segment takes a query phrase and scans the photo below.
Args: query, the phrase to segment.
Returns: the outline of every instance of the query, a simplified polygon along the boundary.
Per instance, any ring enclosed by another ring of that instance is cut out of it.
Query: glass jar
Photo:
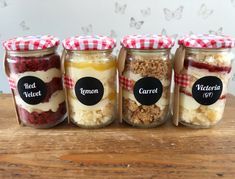
[[[140,127],[154,127],[160,125],[166,121],[168,117],[169,112],[171,80],[172,70],[172,62],[170,53],[170,49],[174,44],[173,40],[168,37],[162,36],[133,36],[130,38],[134,38],[136,42],[141,41],[140,38],[150,42],[149,38],[155,41],[155,48],[154,48],[154,43],[146,46],[145,47],[146,43],[142,42],[144,44],[138,44],[138,42],[134,47],[136,48],[127,48],[129,46],[125,42],[125,38],[127,39],[131,37],[123,37],[122,44],[126,49],[126,55],[124,69],[120,78],[122,89],[122,117],[124,121],[133,126]],[[168,46],[162,46],[158,45],[163,38],[168,42]]]
[[[5,69],[14,98],[15,105],[19,123],[37,128],[50,128],[62,122],[66,117],[66,107],[65,96],[63,88],[60,56],[55,52],[59,42],[57,38],[50,36],[28,36],[7,40],[9,41],[4,42],[4,46],[6,50],[5,65]],[[45,41],[52,42],[49,44],[45,44]],[[21,44],[18,47],[17,44]]]
[[[79,36],[65,40],[63,44],[65,49],[64,54],[64,68],[65,82],[69,112],[69,120],[76,125],[83,128],[98,128],[106,126],[114,121],[115,117],[116,99],[116,59],[114,55],[112,55],[112,50],[115,45],[115,40],[104,36]],[[90,43],[87,48],[81,49],[81,44],[85,44],[84,40]],[[67,44],[72,44],[75,40],[79,46],[70,48]],[[102,46],[101,43],[107,43],[111,46]]]
[[[195,44],[191,46],[186,45],[185,51],[184,66],[183,64],[182,74],[186,75],[188,80],[187,85],[181,85],[179,91],[180,96],[179,105],[179,122],[184,125],[195,128],[208,128],[213,126],[217,124],[223,117],[224,109],[225,107],[228,84],[231,74],[233,54],[230,49],[234,46],[234,41],[230,38],[210,35],[208,36],[198,36],[196,37],[207,43],[207,47],[194,48]],[[190,40],[184,40],[183,45],[185,45],[187,41],[191,42],[194,37]]]

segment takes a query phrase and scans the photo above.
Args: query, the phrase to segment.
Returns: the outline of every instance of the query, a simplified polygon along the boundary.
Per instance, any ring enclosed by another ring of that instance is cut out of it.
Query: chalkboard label
[[[23,100],[24,101],[29,104],[34,105],[41,103],[44,99],[46,95],[47,92],[46,85],[42,80],[36,77],[32,76],[26,76],[19,79],[17,84],[17,88],[20,96]]]
[[[213,104],[220,98],[223,88],[223,84],[221,80],[217,77],[213,76],[207,76],[199,79],[193,84],[192,91],[192,95],[195,100],[199,103],[203,105],[209,105]]]
[[[140,104],[145,105],[152,105],[154,104],[161,98],[162,94],[163,88],[162,84],[159,79],[152,77],[144,77],[136,82],[134,86],[133,92],[136,99]]]
[[[80,79],[76,82],[75,89],[75,93],[77,97],[77,98],[82,104],[90,106],[97,104],[102,98],[104,93],[104,89],[103,85],[98,79],[91,77],[84,77]]]

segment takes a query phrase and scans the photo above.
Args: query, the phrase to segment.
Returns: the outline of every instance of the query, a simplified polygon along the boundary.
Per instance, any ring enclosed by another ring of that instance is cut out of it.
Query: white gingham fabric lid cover
[[[178,44],[186,47],[193,48],[230,48],[234,47],[235,43],[235,39],[229,36],[220,35],[206,34],[200,34],[196,35],[186,35],[182,37],[178,40]]]
[[[121,45],[126,48],[137,49],[159,49],[170,48],[174,45],[174,41],[173,38],[163,35],[150,35],[146,34],[148,35],[128,35],[123,37],[121,41]]]
[[[5,50],[14,51],[24,51],[37,50],[41,50],[51,48],[59,45],[60,42],[58,38],[50,35],[41,35],[43,36],[37,35],[39,36],[26,36],[13,38],[3,42],[3,48],[4,46]]]
[[[113,49],[116,45],[116,40],[112,38],[106,36],[98,35],[94,35],[90,36],[80,36],[70,37],[64,40],[63,43],[64,48],[68,50],[104,50]]]

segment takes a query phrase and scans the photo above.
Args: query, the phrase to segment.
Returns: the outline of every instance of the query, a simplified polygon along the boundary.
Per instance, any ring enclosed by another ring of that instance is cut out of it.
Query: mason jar
[[[65,49],[63,54],[64,64],[64,82],[66,87],[67,99],[69,111],[69,120],[76,125],[83,128],[98,128],[106,126],[111,123],[112,123],[115,118],[116,98],[116,57],[111,53],[116,44],[115,40],[105,36],[96,35],[92,36],[81,36],[71,37],[63,41],[63,45]]]
[[[122,117],[124,121],[133,126],[140,127],[154,127],[163,123],[167,120],[169,112],[171,79],[172,71],[172,61],[170,51],[171,48],[174,44],[174,40],[169,37],[158,35],[136,35],[132,36],[127,36],[122,39],[121,43],[126,52],[124,68],[120,76],[120,84],[122,87]]]
[[[7,40],[3,44],[6,51],[5,62],[5,71],[9,81],[10,87],[12,92],[18,120],[20,124],[37,128],[47,128],[52,127],[62,122],[66,117],[66,103],[63,87],[60,56],[57,54],[56,50],[59,43],[58,38],[48,35],[44,36],[31,36],[19,37]]]
[[[234,39],[227,36],[205,35],[190,35],[179,40],[179,43],[185,50],[183,67],[181,72],[187,79],[183,85],[181,82],[179,91],[180,95],[179,104],[179,122],[184,125],[195,128],[208,128],[217,124],[223,117],[224,110],[228,91],[228,85],[231,74],[233,55],[231,48],[234,47]]]

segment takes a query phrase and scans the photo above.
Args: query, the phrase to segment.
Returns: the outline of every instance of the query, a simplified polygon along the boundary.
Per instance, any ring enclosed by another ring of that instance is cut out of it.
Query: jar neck
[[[113,49],[105,50],[66,50],[65,48],[65,52],[68,54],[72,54],[77,55],[75,54],[90,55],[97,55],[97,54],[101,55],[101,54],[105,55],[109,55],[111,54]]]
[[[23,51],[9,51],[5,52],[8,54],[6,55],[17,57],[40,57],[52,54],[56,52],[57,47],[52,47],[54,48],[50,48],[41,50],[37,50]]]
[[[155,53],[160,54],[166,54],[170,53],[170,50],[172,49],[149,49],[145,50],[141,49],[127,49],[127,53],[130,54],[134,53],[137,54],[135,53],[148,54],[157,54]]]
[[[206,52],[211,53],[215,52],[213,53],[224,52],[230,52],[233,50],[230,48],[216,48],[218,49],[214,48],[190,48],[186,47],[186,51],[188,52],[197,53]]]

